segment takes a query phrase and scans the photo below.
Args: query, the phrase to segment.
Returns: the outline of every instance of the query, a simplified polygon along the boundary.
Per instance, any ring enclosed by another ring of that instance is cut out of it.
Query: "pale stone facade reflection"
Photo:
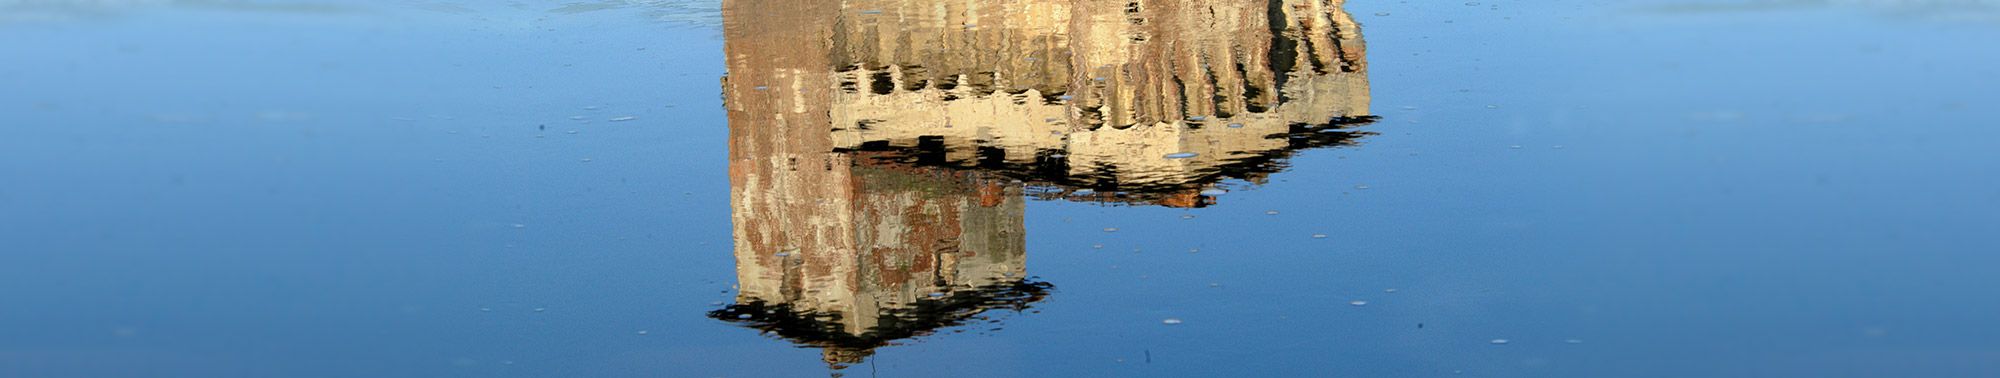
[[[824,349],[829,364],[857,363],[874,348],[963,322],[993,308],[1023,308],[1045,296],[1048,285],[1030,281],[1025,267],[1024,196],[1195,208],[1213,201],[1205,191],[1228,179],[1255,182],[1282,169],[1281,158],[1301,149],[1351,143],[1364,133],[1337,130],[1371,120],[1365,51],[1357,26],[1335,0],[1037,0],[1001,1],[882,0],[726,0],[723,5],[729,75],[722,84],[730,125],[730,164],[739,303],[711,314]]]

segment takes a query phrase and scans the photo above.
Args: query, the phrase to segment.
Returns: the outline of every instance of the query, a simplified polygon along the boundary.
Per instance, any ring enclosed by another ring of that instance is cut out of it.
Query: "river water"
[[[1171,2],[854,0],[594,1],[27,1],[0,1],[0,292],[0,377],[886,376],[1935,377],[2000,375],[2000,292],[1993,291],[2000,241],[2000,111],[2000,4],[1988,1],[1551,1],[1195,0]]]

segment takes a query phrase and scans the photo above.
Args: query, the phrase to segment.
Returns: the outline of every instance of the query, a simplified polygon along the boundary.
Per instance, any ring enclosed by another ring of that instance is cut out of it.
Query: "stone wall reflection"
[[[1260,184],[1298,150],[1349,144],[1368,134],[1347,129],[1371,121],[1364,45],[1357,26],[1335,0],[1039,0],[991,1],[891,0],[726,0],[723,5],[728,71],[722,87],[730,123],[730,166],[739,294],[738,303],[710,314],[826,350],[826,360],[836,366],[859,361],[880,346],[973,319],[991,308],[1023,309],[1046,295],[1049,285],[1026,279],[1023,197],[1178,207],[1205,207],[1226,181]]]

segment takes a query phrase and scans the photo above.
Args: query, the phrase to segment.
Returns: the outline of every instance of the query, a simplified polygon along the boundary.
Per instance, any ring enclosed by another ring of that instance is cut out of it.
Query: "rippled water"
[[[0,285],[0,377],[222,376],[1632,376],[2000,376],[2000,331],[1982,324],[2000,313],[1990,267],[2000,263],[2000,156],[1993,152],[2000,65],[2000,3],[1985,1],[1822,1],[1440,2],[1306,0],[1094,1],[758,0],[545,2],[152,0],[0,2]]]

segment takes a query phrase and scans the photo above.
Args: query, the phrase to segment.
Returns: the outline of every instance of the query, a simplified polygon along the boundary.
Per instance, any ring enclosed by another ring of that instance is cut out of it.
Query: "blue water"
[[[2000,22],[1989,3],[1815,2],[1677,4],[1661,2],[1404,2],[1356,0],[1345,5],[1365,33],[1374,122],[1358,145],[1298,151],[1267,183],[1221,195],[1200,209],[1037,200],[1025,202],[1026,271],[1054,291],[1027,310],[898,342],[839,372],[851,376],[1094,376],[1841,377],[2000,376],[2000,293],[1993,290],[2000,227],[2000,154],[1995,153]],[[818,376],[834,373],[817,350],[705,315],[738,299],[732,232],[723,19],[713,2],[635,2],[583,12],[554,1],[505,4],[377,1],[304,6],[275,2],[147,2],[87,4],[0,1],[0,326],[0,377]]]

